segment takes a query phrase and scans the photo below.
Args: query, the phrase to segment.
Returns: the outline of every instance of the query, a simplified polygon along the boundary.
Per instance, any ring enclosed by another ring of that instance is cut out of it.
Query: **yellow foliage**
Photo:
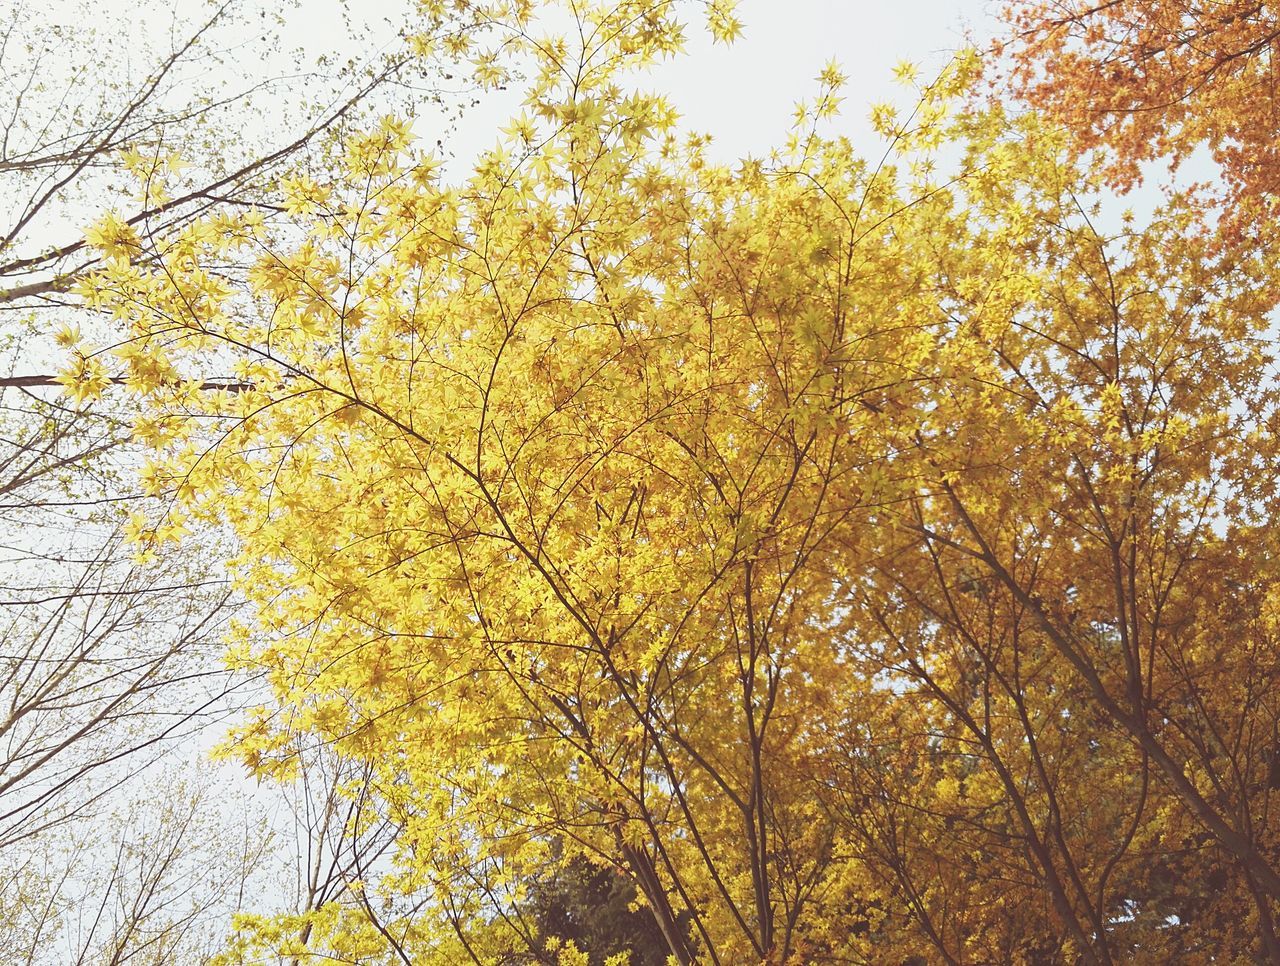
[[[785,146],[761,162],[713,164],[701,138],[681,134],[665,101],[627,89],[631,71],[682,47],[682,4],[627,1],[578,4],[574,38],[537,36],[524,3],[472,4],[533,66],[526,105],[465,183],[443,186],[394,118],[343,146],[347,174],[329,187],[291,180],[280,191],[291,220],[277,233],[252,214],[205,223],[155,266],[100,274],[90,294],[127,321],[129,384],[148,410],[137,432],[156,446],[149,481],[170,481],[191,519],[229,524],[242,542],[233,575],[254,609],[229,640],[234,662],[266,671],[280,706],[251,715],[229,748],[260,775],[286,774],[299,735],[317,737],[369,767],[369,800],[400,829],[393,864],[368,889],[387,901],[400,941],[422,962],[495,961],[520,938],[508,919],[539,871],[582,855],[632,875],[676,962],[904,961],[1114,961],[1135,948],[1171,962],[1190,941],[1168,921],[1203,900],[1218,918],[1222,948],[1245,949],[1270,885],[1265,839],[1236,818],[1257,799],[1275,678],[1273,540],[1264,524],[1276,500],[1266,332],[1271,255],[1214,248],[1192,206],[1174,201],[1142,231],[1104,238],[1088,218],[1094,178],[1064,161],[1057,134],[1036,120],[958,106],[978,67],[968,54],[926,89],[909,117],[876,108],[876,124],[915,175],[866,161],[821,125],[844,78],[830,65]],[[382,939],[354,909],[323,908],[302,918],[239,921],[227,963],[327,949],[370,962]],[[1212,896],[1186,897],[1177,877],[1210,866],[1196,851],[1211,841],[1230,869]],[[238,291],[209,269],[247,236],[264,250]],[[246,381],[234,398],[172,375],[227,369]],[[925,180],[942,145],[963,158],[949,180]],[[706,8],[718,39],[738,32],[730,3]],[[1187,734],[1205,723],[1238,743],[1198,746]],[[87,395],[98,377],[83,357],[67,383]],[[558,962],[588,963],[587,952],[563,942]],[[490,51],[475,66],[492,81],[501,64]],[[186,521],[175,515],[154,533],[176,538]]]

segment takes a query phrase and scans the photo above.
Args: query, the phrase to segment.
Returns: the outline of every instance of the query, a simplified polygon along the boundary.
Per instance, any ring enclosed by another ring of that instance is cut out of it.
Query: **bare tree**
[[[206,769],[182,778],[174,767],[148,775],[152,795],[127,802],[112,813],[113,823],[98,823],[73,836],[63,836],[46,843],[40,851],[23,850],[23,866],[8,875],[10,884],[22,875],[41,889],[39,900],[18,905],[0,942],[0,951],[10,963],[159,964],[204,961],[221,946],[229,916],[253,901],[265,881],[274,839],[265,823],[263,810]]]

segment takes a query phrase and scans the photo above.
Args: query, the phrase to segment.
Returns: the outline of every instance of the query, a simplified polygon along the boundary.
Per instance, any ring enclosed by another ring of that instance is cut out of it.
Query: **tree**
[[[1154,160],[1185,161],[1198,146],[1206,146],[1220,166],[1231,200],[1244,208],[1234,213],[1243,232],[1252,219],[1274,216],[1280,172],[1272,130],[1276,122],[1276,43],[1280,36],[1280,24],[1272,7],[1247,0],[1206,4],[1164,0],[1113,0],[1109,2],[1017,2],[1005,4],[1005,13],[1015,33],[1004,49],[1013,59],[1013,80],[1031,104],[1056,116],[1083,148],[1108,147],[1112,178],[1126,186],[1138,180],[1141,163]]]
[[[444,20],[406,17],[403,36],[344,65],[333,50],[315,67],[281,49],[288,34],[283,7],[232,1],[198,12],[144,4],[120,16],[70,3],[9,5],[0,16],[0,86],[7,94],[0,138],[0,193],[8,221],[0,222],[0,340],[0,514],[3,518],[0,605],[0,874],[7,885],[0,930],[15,937],[5,961],[117,960],[150,954],[165,962],[205,956],[244,892],[244,880],[215,873],[222,851],[209,846],[236,823],[152,808],[154,791],[176,751],[208,743],[208,732],[244,703],[255,681],[226,671],[219,644],[237,599],[218,567],[220,533],[199,529],[200,551],[139,553],[128,537],[132,529],[172,519],[169,502],[143,494],[131,406],[122,392],[93,404],[62,398],[52,373],[59,345],[101,329],[102,321],[68,289],[104,261],[82,228],[109,210],[108,254],[117,242],[263,202],[283,171],[315,171],[319,144],[368,113],[410,103],[450,120],[427,43]],[[102,899],[97,925],[76,937],[74,911]],[[169,919],[174,889],[195,899],[191,919]],[[193,881],[187,863],[204,851],[210,875]],[[203,809],[216,797],[198,782],[189,791]],[[241,830],[261,852],[268,842],[256,827]],[[475,26],[454,17],[446,29],[464,34]],[[356,48],[366,35],[349,23]]]
[[[286,203],[308,217],[308,240],[283,251],[248,217],[211,236],[202,226],[163,243],[164,275],[117,263],[85,293],[134,318],[129,364],[168,405],[177,402],[175,374],[202,363],[159,351],[159,338],[218,353],[237,342],[249,350],[233,371],[248,389],[189,400],[201,412],[229,416],[227,441],[197,465],[157,463],[155,487],[180,486],[196,500],[226,489],[233,524],[260,536],[238,561],[273,644],[270,658],[242,648],[241,661],[263,662],[300,703],[284,719],[269,710],[244,728],[242,750],[251,766],[269,773],[302,728],[376,764],[375,791],[404,827],[397,891],[429,890],[431,906],[409,949],[482,959],[507,938],[495,933],[557,836],[566,862],[583,855],[629,869],[676,959],[791,956],[831,857],[831,824],[792,776],[803,771],[805,715],[817,692],[864,687],[837,660],[840,645],[812,614],[830,590],[829,528],[866,507],[861,491],[834,487],[873,439],[854,430],[878,414],[872,399],[926,348],[899,318],[916,282],[887,233],[900,202],[887,178],[801,128],[778,172],[751,165],[738,177],[677,146],[663,101],[612,93],[618,71],[674,47],[681,27],[667,8],[628,4],[585,12],[585,50],[531,44],[539,119],[517,120],[510,140],[461,192],[434,187],[428,163],[401,160],[408,131],[394,120],[348,144],[349,175],[334,187],[293,183]],[[204,256],[223,246],[265,246],[243,293],[203,272]],[[326,511],[325,525],[306,528],[267,506]],[[163,437],[186,436],[195,424],[156,413]],[[69,381],[92,393],[89,350]],[[830,112],[839,75],[830,69],[818,110]],[[854,272],[886,278],[884,286],[852,287]],[[230,484],[252,473],[271,491]],[[794,333],[788,315],[804,309],[808,327]],[[860,344],[856,362],[839,354],[846,341]],[[286,438],[286,460],[264,458]],[[742,287],[757,272],[760,297]],[[931,107],[958,82],[938,85]]]
[[[85,821],[70,835],[45,834],[7,848],[1,865],[0,949],[8,963],[142,963],[204,962],[223,945],[227,919],[264,885],[271,841],[243,809],[250,802],[204,772],[193,776],[189,767],[184,777],[171,769],[158,774],[166,794],[117,802],[109,809],[112,821]]]
[[[893,853],[884,860],[901,878],[903,865],[920,882],[937,852],[954,848],[961,814],[992,857],[1012,838],[1031,855],[1070,952],[1092,962],[1122,961],[1139,954],[1176,959],[1226,951],[1276,958],[1274,832],[1268,820],[1276,710],[1270,701],[1277,656],[1264,601],[1274,593],[1269,529],[1275,456],[1268,430],[1276,402],[1268,328],[1274,297],[1271,254],[1222,255],[1187,205],[1175,202],[1150,224],[1106,238],[1070,187],[1044,193],[1021,212],[1028,228],[1012,257],[1038,268],[1010,272],[1016,302],[999,304],[990,262],[944,269],[955,373],[914,447],[924,470],[878,579],[861,593],[862,610],[883,628],[879,646],[943,717],[926,719],[938,753],[953,756],[923,792],[898,792],[918,828],[916,861]],[[1006,211],[1028,205],[1027,183],[1003,168],[978,210]],[[967,936],[942,937],[939,952],[958,960]],[[921,888],[922,904],[956,901]],[[1020,923],[1009,940],[1035,935]]]
[[[368,962],[484,962],[549,952],[523,913],[545,878],[590,866],[626,870],[676,962],[1120,960],[1276,956],[1277,853],[1269,806],[1277,719],[1273,633],[1276,397],[1266,320],[1276,301],[1274,256],[1263,247],[1223,246],[1185,198],[1110,238],[1094,228],[1100,172],[1069,161],[1064,133],[1034,117],[955,107],[977,70],[969,55],[924,88],[910,117],[875,111],[891,150],[875,164],[821,126],[835,112],[842,77],[830,66],[786,142],[770,159],[713,165],[699,136],[681,136],[665,100],[627,88],[630,71],[679,48],[685,12],[680,4],[627,1],[574,6],[576,40],[543,36],[523,5],[479,7],[503,49],[475,54],[482,72],[522,63],[531,79],[526,108],[466,182],[447,187],[395,117],[347,141],[341,176],[285,183],[278,226],[245,213],[154,236],[86,281],[83,296],[121,319],[114,356],[84,344],[64,377],[73,393],[91,399],[119,371],[144,404],[152,491],[171,493],[191,519],[231,526],[241,543],[232,568],[252,607],[232,633],[233,660],[268,673],[275,695],[237,730],[236,752],[260,776],[289,775],[307,741],[321,741],[364,769],[349,794],[397,829],[386,874],[361,879],[365,908],[337,902],[261,929],[264,945]],[[144,548],[182,537],[172,519],[141,530]],[[946,181],[932,173],[941,145],[962,158]],[[712,32],[733,36],[732,10],[711,4]],[[252,257],[244,278],[215,269]]]

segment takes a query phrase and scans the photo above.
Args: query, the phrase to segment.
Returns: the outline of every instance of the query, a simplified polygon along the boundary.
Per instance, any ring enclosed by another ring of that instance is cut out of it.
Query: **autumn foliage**
[[[227,642],[234,665],[268,674],[276,700],[242,723],[224,750],[262,777],[286,778],[309,740],[362,766],[351,822],[394,825],[394,856],[353,872],[347,896],[296,918],[240,917],[222,963],[322,955],[341,962],[588,963],[590,952],[526,912],[562,876],[619,876],[653,917],[635,925],[677,963],[1206,963],[1278,958],[1280,713],[1277,395],[1271,347],[1278,266],[1268,248],[1220,244],[1202,209],[1176,197],[1145,222],[1104,218],[1106,159],[1079,161],[1062,126],[973,98],[978,57],[965,53],[929,82],[910,80],[913,110],[876,109],[885,160],[831,131],[844,78],[830,65],[772,156],[723,165],[636,81],[635,69],[679,49],[693,5],[614,0],[573,6],[577,28],[548,37],[528,3],[459,4],[494,43],[456,44],[486,84],[527,76],[527,104],[467,179],[449,183],[396,117],[346,143],[341,177],[285,181],[276,219],[245,209],[144,239],[104,220],[94,238],[111,259],[81,293],[119,321],[115,347],[80,346],[64,377],[74,397],[92,400],[118,371],[146,410],[135,431],[153,447],[147,485],[177,498],[167,520],[134,524],[140,554],[226,526],[240,542],[230,570],[254,607]],[[1144,86],[1116,82],[1109,109],[1191,92],[1177,137],[1214,139],[1229,97],[1260,70],[1245,58],[1188,88],[1138,63]],[[1130,114],[1113,129],[1122,163],[1181,148]],[[1153,3],[1159,70],[1200,78],[1164,34],[1186,28],[1174,5]],[[1268,191],[1246,139],[1223,149],[1241,185]],[[740,29],[728,4],[711,2],[705,19],[720,40]],[[1051,68],[1083,85],[1084,63],[1062,46]],[[1068,28],[1022,21],[1038,44],[1067,43]],[[1245,18],[1223,16],[1216,38],[1235,50]]]
[[[1198,147],[1205,146],[1219,164],[1228,194],[1237,202],[1247,202],[1247,217],[1275,217],[1275,198],[1280,187],[1280,158],[1275,137],[1280,112],[1276,55],[1280,50],[1280,21],[1273,6],[1248,0],[1217,0],[1207,3],[1160,0],[1011,1],[1004,7],[1015,33],[1005,50],[1013,58],[1015,82],[1031,103],[1058,118],[1083,147],[1103,145],[1112,150],[1111,170],[1121,184],[1132,186],[1140,176],[1140,163],[1155,160],[1184,161]]]

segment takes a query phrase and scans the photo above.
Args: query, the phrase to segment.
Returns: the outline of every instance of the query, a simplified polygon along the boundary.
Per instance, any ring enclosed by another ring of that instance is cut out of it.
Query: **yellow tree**
[[[1244,252],[1216,259],[1185,204],[1112,242],[1097,236],[1080,206],[1095,180],[1065,164],[1056,132],[994,112],[946,120],[975,67],[968,57],[922,91],[914,115],[874,114],[894,151],[877,165],[818,128],[836,109],[841,76],[829,67],[785,144],[769,160],[713,165],[699,136],[679,134],[665,101],[627,88],[630,71],[681,47],[683,6],[627,0],[580,5],[568,36],[543,33],[526,3],[475,7],[494,45],[468,52],[484,82],[521,62],[532,79],[525,109],[465,183],[444,186],[397,119],[348,142],[343,177],[282,186],[292,225],[271,229],[253,212],[203,221],[152,242],[141,265],[118,257],[84,287],[85,298],[117,314],[122,340],[107,352],[82,345],[65,377],[74,394],[92,396],[119,370],[149,407],[136,432],[156,448],[148,485],[174,494],[181,509],[134,534],[144,546],[182,537],[188,518],[229,522],[243,543],[232,570],[255,610],[232,634],[233,661],[268,673],[278,700],[243,724],[232,747],[258,774],[285,774],[315,737],[364,768],[352,828],[397,827],[394,865],[356,874],[356,900],[278,922],[244,921],[227,960],[318,950],[347,961],[493,961],[536,943],[520,912],[529,878],[554,863],[596,862],[632,877],[678,963],[925,957],[953,962],[1194,955],[1171,916],[1235,923],[1215,939],[1242,952],[1259,930],[1268,949],[1275,888],[1263,745],[1271,730],[1267,534],[1270,391],[1262,336],[1272,265]],[[1222,870],[1217,896],[1183,896],[1167,879],[1185,870]],[[934,182],[929,153],[948,140],[966,150],[957,181]],[[724,40],[738,30],[731,8],[709,4],[709,27]],[[98,238],[124,256],[135,243],[104,224]],[[255,265],[241,284],[218,268],[248,256]],[[232,374],[237,391],[209,391],[216,374]]]
[[[797,948],[831,855],[831,825],[797,776],[822,693],[865,689],[832,633],[833,534],[880,501],[878,484],[853,472],[876,461],[884,434],[861,428],[890,418],[874,399],[929,351],[912,307],[924,268],[892,237],[903,202],[890,175],[854,159],[847,143],[814,137],[808,113],[779,157],[732,171],[706,163],[699,138],[680,143],[662,100],[618,91],[618,73],[678,47],[682,25],[665,6],[625,4],[584,13],[582,47],[540,41],[530,110],[462,188],[436,187],[428,161],[405,157],[406,129],[396,121],[350,143],[348,179],[334,187],[294,181],[287,194],[307,238],[282,248],[249,216],[200,225],[163,243],[164,274],[116,263],[87,292],[128,319],[132,337],[115,350],[157,411],[139,430],[165,446],[151,479],[188,497],[187,512],[228,518],[247,538],[238,573],[259,607],[258,623],[242,631],[239,661],[268,665],[289,712],[268,712],[245,728],[238,748],[258,769],[287,758],[293,732],[313,730],[378,763],[378,796],[403,824],[400,888],[429,891],[437,928],[399,941],[423,949],[451,929],[463,955],[489,956],[476,925],[511,907],[554,836],[566,861],[584,854],[630,871],[678,960],[786,957]],[[264,252],[242,293],[205,268],[215,252],[251,246]],[[231,358],[243,392],[193,392],[192,366]],[[84,355],[69,378],[78,392],[95,392],[97,360]],[[828,69],[813,117],[832,112],[839,75]],[[930,93],[931,126],[960,74]],[[725,37],[735,29],[727,10],[711,8],[712,27]],[[183,414],[217,417],[217,444]],[[504,14],[514,42],[530,36],[516,9]],[[177,517],[143,539],[163,539],[181,529]]]

